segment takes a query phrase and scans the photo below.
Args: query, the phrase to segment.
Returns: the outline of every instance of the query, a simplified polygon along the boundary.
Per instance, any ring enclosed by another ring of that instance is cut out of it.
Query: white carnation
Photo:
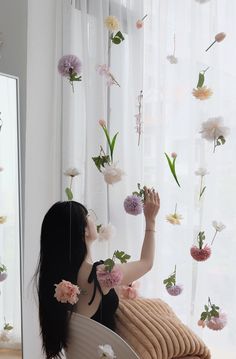
[[[122,180],[122,176],[124,175],[124,171],[121,169],[116,167],[116,164],[105,164],[103,169],[102,170],[102,174],[103,172],[105,182],[109,184],[113,184]]]
[[[80,174],[80,172],[75,168],[71,168],[67,169],[64,173],[65,176],[74,177]]]
[[[229,128],[227,127],[222,126],[223,118],[221,117],[217,117],[213,118],[210,118],[206,121],[202,123],[202,128],[200,132],[203,138],[209,141],[214,141],[220,136],[226,137],[227,136],[229,132]]]

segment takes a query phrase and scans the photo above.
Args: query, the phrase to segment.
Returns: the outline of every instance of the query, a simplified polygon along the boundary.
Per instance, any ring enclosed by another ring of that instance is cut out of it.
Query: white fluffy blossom
[[[197,176],[201,176],[202,177],[210,173],[204,168],[200,167],[201,168],[197,168],[199,169],[195,171],[195,173]]]
[[[116,356],[112,348],[109,344],[104,344],[106,345],[99,345],[98,347],[98,351],[99,359],[102,358],[115,359],[116,357]]]
[[[114,236],[116,231],[114,226],[110,223],[106,226],[102,225],[99,229],[98,232],[98,239],[101,240],[111,240]]]
[[[103,176],[104,174],[104,179],[107,184],[113,184],[122,180],[122,176],[124,175],[124,171],[121,169],[116,167],[116,164],[105,164],[103,169],[102,170]]]
[[[215,221],[213,221],[212,224],[216,231],[220,232],[227,227],[223,224],[223,223]]]
[[[224,126],[222,126],[223,120],[223,118],[221,117],[216,117],[214,118],[210,118],[206,121],[202,123],[202,128],[200,132],[203,138],[211,142],[211,141],[215,141],[219,136],[223,136],[223,137],[227,136],[229,132],[229,128]]]
[[[71,168],[67,169],[64,173],[65,176],[74,177],[80,174],[80,172],[75,168]]]

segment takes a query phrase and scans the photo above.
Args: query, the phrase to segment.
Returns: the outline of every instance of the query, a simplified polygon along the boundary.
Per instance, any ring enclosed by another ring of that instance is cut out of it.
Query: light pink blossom
[[[100,119],[99,121],[99,125],[102,127],[106,127],[106,121],[104,119]]]
[[[67,302],[73,305],[73,304],[77,303],[79,294],[80,294],[80,290],[78,286],[77,285],[73,285],[71,282],[64,280],[62,280],[59,284],[55,284],[55,292],[54,296],[57,300],[59,302],[63,303],[67,303]]]
[[[103,287],[112,288],[120,284],[122,280],[123,276],[123,273],[120,268],[116,266],[114,267],[113,268],[111,272],[110,272],[104,269],[106,268],[102,266],[101,267],[97,267],[97,277],[99,282]]]
[[[167,292],[172,296],[177,296],[181,294],[183,290],[183,285],[179,284],[175,285],[174,285],[170,287],[166,287]]]
[[[140,19],[139,18],[136,22],[136,27],[137,29],[141,29],[144,25],[144,22]]]
[[[227,35],[223,32],[221,32],[215,35],[215,39],[218,43],[219,42],[223,41],[226,36]]]
[[[124,285],[120,287],[120,295],[122,299],[136,299],[139,295],[138,291],[140,284],[139,282],[133,282],[132,284],[128,285]]]
[[[227,317],[226,313],[222,312],[220,312],[219,315],[219,317],[213,317],[209,320],[206,321],[206,325],[209,329],[216,330],[221,330],[226,326],[227,322]]]
[[[197,324],[199,325],[197,326],[201,326],[203,329],[206,325],[206,324],[204,320],[199,320]]]
[[[104,179],[107,184],[111,184],[111,185],[118,182],[122,180],[122,176],[125,174],[123,170],[117,167],[116,168],[116,164],[109,164],[105,163],[102,172],[104,176]]]

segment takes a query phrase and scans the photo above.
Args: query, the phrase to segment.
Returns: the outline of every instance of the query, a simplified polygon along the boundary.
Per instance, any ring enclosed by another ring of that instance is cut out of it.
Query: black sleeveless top
[[[100,323],[114,331],[115,329],[115,324],[114,315],[118,307],[119,301],[119,299],[114,289],[113,288],[105,295],[103,294],[99,283],[97,278],[96,271],[96,267],[99,265],[104,263],[104,261],[100,260],[102,261],[95,262],[93,265],[92,269],[88,278],[88,283],[94,283],[93,295],[88,305],[91,305],[94,300],[96,293],[97,288],[101,295],[101,300],[98,308],[96,312],[96,313],[90,318]]]

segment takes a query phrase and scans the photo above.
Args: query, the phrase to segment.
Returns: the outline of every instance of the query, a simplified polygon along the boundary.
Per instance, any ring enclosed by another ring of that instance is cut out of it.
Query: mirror
[[[18,78],[4,74],[0,74],[0,358],[22,358],[21,335],[21,258],[20,254],[21,250],[21,216],[20,173],[19,119],[18,86]]]

